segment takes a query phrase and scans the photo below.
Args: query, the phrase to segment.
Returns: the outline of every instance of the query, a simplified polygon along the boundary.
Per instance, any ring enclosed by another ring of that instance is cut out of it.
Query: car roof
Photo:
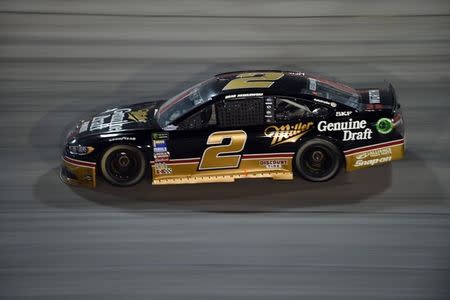
[[[219,94],[224,94],[237,93],[241,94],[248,93],[263,93],[266,95],[275,94],[295,97],[300,95],[303,89],[305,89],[307,85],[307,76],[304,72],[287,71],[279,70],[266,69],[262,70],[245,70],[235,71],[217,74],[215,76],[216,79],[222,83],[220,85],[224,86],[233,80],[237,78],[238,75],[248,73],[283,73],[283,77],[277,80],[274,80],[270,87],[264,88],[241,88],[222,90]],[[255,81],[259,81],[256,78]]]

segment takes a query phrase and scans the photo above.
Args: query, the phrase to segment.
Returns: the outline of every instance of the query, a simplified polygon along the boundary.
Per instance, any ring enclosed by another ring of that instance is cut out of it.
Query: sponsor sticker
[[[132,121],[144,123],[146,123],[148,119],[147,118],[149,109],[141,109],[139,110],[128,112],[128,119]]]
[[[161,152],[159,153],[154,153],[154,158],[155,162],[166,162],[170,160],[170,152]]]
[[[153,140],[153,147],[167,147],[166,141],[164,140]]]
[[[373,131],[369,128],[367,128],[367,120],[355,120],[349,119],[348,121],[338,122],[334,122],[320,121],[318,124],[318,131],[322,132],[339,131],[343,131],[343,141],[366,140],[372,139],[372,135]],[[355,132],[354,130],[360,130]]]
[[[274,110],[275,112],[274,103],[274,98],[266,98],[265,101],[265,113],[264,118],[265,116],[266,123],[273,123],[274,121]]]
[[[170,153],[167,146],[167,141],[169,137],[169,133],[165,132],[160,132],[156,133],[152,133],[153,155],[154,159],[156,163],[165,162],[169,161],[170,159]],[[170,172],[166,170],[167,171],[159,171],[161,172],[156,174],[171,174],[171,170]]]
[[[116,131],[121,130],[123,125],[130,123],[131,121],[125,119],[125,115],[132,110],[127,108],[124,109],[117,109],[111,114],[97,116],[93,118],[90,126],[90,131],[101,130],[106,128],[112,131]],[[109,122],[106,122],[106,119],[110,119]]]
[[[355,161],[354,167],[372,166],[383,163],[390,162],[392,159],[391,155],[386,157],[383,157],[365,160],[361,159]]]
[[[303,72],[290,72],[287,74],[294,76],[305,76],[305,73]]]
[[[337,111],[336,113],[336,117],[343,117],[350,116],[352,113],[352,111]]]
[[[317,87],[317,81],[315,79],[311,79],[310,77],[309,82],[309,89],[312,91],[316,91]]]
[[[355,156],[357,160],[362,160],[368,158],[376,158],[382,156],[390,156],[392,153],[391,148],[383,148],[379,149],[376,149],[364,152]]]
[[[80,133],[84,132],[88,130],[89,124],[90,122],[88,121],[86,121],[82,123],[80,127],[79,132]]]
[[[302,122],[292,125],[288,124],[280,126],[276,126],[274,125],[270,126],[265,129],[264,133],[266,137],[272,138],[271,146],[274,146],[289,142],[293,143],[300,139],[300,138],[310,130],[311,130],[314,123],[313,122],[303,123]]]
[[[368,91],[369,97],[369,103],[373,104],[380,103],[380,95],[379,90],[370,90]]]
[[[172,168],[165,163],[161,162],[157,162],[159,163],[155,163],[154,166],[155,173],[158,175],[165,175],[172,174],[173,172]]]
[[[168,140],[169,138],[169,133],[165,132],[159,132],[155,133],[152,133],[152,139],[155,140]]]
[[[404,155],[404,143],[403,139],[399,140],[391,141],[373,145],[369,145],[344,151],[346,159],[346,165],[347,171],[351,171],[372,166],[390,162],[395,160],[402,159]],[[363,149],[367,148],[367,150]]]
[[[314,98],[314,101],[320,103],[328,105],[334,108],[338,106],[337,105],[335,102],[326,101],[321,99]]]
[[[161,152],[167,152],[167,147],[154,147],[154,153]]]
[[[391,132],[393,130],[394,126],[393,121],[387,118],[382,118],[377,121],[376,126],[377,131],[382,134],[387,134]]]
[[[225,99],[231,99],[245,97],[259,97],[263,96],[263,93],[246,93],[242,94],[235,94],[227,95],[226,94]]]
[[[116,141],[135,141],[136,139],[136,137],[129,137],[125,136],[123,137],[119,137],[111,138],[108,140],[109,142]]]
[[[259,163],[260,165],[265,167],[267,169],[279,169],[283,168],[283,166],[288,164],[288,160],[282,159],[272,159],[268,160],[260,160]]]

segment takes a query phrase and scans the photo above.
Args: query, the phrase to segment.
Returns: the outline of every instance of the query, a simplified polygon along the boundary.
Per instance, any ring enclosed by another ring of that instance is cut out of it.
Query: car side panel
[[[152,163],[153,184],[201,183],[212,182],[230,182],[242,178],[270,178],[283,180],[293,178],[292,165],[292,160],[294,153],[292,146],[285,145],[281,147],[270,147],[275,135],[266,136],[265,131],[268,126],[254,126],[241,129],[229,128],[212,129],[203,131],[167,132],[167,149],[170,154],[161,159],[156,156]]]

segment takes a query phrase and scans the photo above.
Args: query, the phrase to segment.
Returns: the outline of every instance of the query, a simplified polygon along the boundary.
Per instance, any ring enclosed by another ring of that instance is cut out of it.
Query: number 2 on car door
[[[241,155],[240,153],[244,148],[247,138],[246,132],[242,130],[234,130],[230,131],[224,131],[214,132],[210,134],[207,140],[207,145],[212,145],[204,150],[199,166],[199,170],[223,169],[234,168],[238,167],[241,159]],[[230,139],[229,144],[222,145],[222,144],[225,139]]]

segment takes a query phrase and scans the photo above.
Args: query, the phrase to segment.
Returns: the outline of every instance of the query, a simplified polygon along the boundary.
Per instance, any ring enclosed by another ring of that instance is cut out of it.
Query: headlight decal
[[[94,148],[90,146],[74,145],[72,146],[68,146],[68,147],[70,154],[77,155],[86,155],[92,153],[94,150]]]

